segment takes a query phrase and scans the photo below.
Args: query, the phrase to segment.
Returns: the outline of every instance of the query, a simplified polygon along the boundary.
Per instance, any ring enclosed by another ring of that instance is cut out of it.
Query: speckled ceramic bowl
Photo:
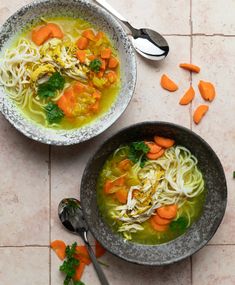
[[[102,116],[88,125],[78,129],[70,130],[55,130],[43,127],[26,118],[9,98],[4,89],[0,87],[0,110],[9,122],[17,129],[25,135],[32,139],[48,144],[63,145],[68,145],[78,143],[89,139],[101,133],[115,122],[125,110],[132,97],[134,91],[136,80],[136,65],[135,54],[131,43],[126,33],[120,24],[108,13],[103,9],[89,1],[83,0],[78,1],[74,0],[51,0],[41,1],[40,0],[23,7],[7,20],[0,30],[0,58],[4,51],[12,41],[22,30],[25,26],[31,24],[41,17],[54,16],[68,16],[82,18],[90,22],[107,33],[115,46],[118,49],[121,63],[121,90],[115,102],[110,109]]]
[[[84,172],[81,185],[81,201],[84,212],[85,218],[95,238],[109,251],[119,257],[131,262],[146,265],[164,265],[173,263],[181,260],[193,254],[201,248],[212,238],[221,222],[225,211],[227,199],[227,190],[224,172],[221,164],[217,156],[208,144],[201,138],[190,130],[170,123],[158,122],[147,122],[131,126],[120,131],[105,142],[95,153],[88,163]],[[100,214],[97,206],[96,187],[97,179],[101,169],[108,156],[121,144],[148,138],[151,139],[155,134],[172,138],[179,144],[184,146],[190,150],[198,159],[199,166],[203,174],[207,191],[208,191],[202,217],[188,229],[186,233],[172,241],[159,245],[145,245],[129,242],[125,242],[121,236],[113,232],[104,222]]]

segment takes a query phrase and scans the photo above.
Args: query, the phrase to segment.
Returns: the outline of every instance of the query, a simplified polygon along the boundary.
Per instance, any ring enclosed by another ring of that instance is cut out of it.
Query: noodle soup
[[[89,23],[81,19],[67,18],[55,18],[45,19],[43,18],[39,24],[24,31],[17,39],[12,47],[6,51],[4,56],[0,62],[0,85],[4,86],[6,91],[15,103],[26,116],[32,120],[46,127],[58,129],[72,129],[81,127],[91,122],[109,110],[116,98],[120,90],[120,80],[119,57],[117,52],[106,34],[102,31],[98,30]]]
[[[99,176],[97,187],[97,200],[99,209],[104,220],[111,227],[113,231],[119,233],[127,240],[138,243],[151,245],[164,243],[174,239],[185,233],[188,228],[199,218],[202,212],[206,194],[202,172],[198,169],[196,157],[192,155],[190,151],[183,146],[177,145],[171,139],[155,136],[153,141],[140,141],[121,146],[107,159]]]

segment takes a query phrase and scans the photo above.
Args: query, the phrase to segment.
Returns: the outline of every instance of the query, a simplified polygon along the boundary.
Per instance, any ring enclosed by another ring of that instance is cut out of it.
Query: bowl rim
[[[169,126],[189,133],[194,136],[202,142],[214,155],[217,161],[220,172],[223,174],[225,190],[224,197],[224,205],[223,209],[220,213],[220,217],[216,225],[213,230],[208,233],[207,239],[201,241],[199,246],[195,249],[184,254],[177,258],[173,258],[173,259],[162,262],[155,262],[141,261],[121,255],[109,249],[106,244],[103,243],[96,234],[92,226],[89,222],[88,217],[86,212],[84,211],[84,217],[92,234],[106,250],[117,257],[134,264],[149,266],[163,266],[173,264],[182,261],[198,252],[201,249],[210,241],[215,234],[219,227],[224,217],[227,206],[227,200],[228,194],[226,177],[224,171],[223,167],[220,160],[215,152],[209,144],[200,136],[189,128],[173,123],[165,121],[145,121],[132,124],[122,128],[114,133],[97,147],[95,151],[91,155],[87,163],[82,176],[80,189],[81,205],[84,210],[85,192],[83,191],[84,187],[85,175],[89,168],[92,162],[94,157],[99,154],[100,150],[110,141],[116,136],[121,134],[127,132],[133,128],[147,126]],[[142,244],[134,243],[140,246],[146,246],[159,248],[169,243],[173,242],[182,236],[184,236],[187,232],[182,235],[168,242],[156,245],[146,245]],[[198,218],[198,222],[201,219],[202,215]]]
[[[29,138],[44,144],[62,146],[72,145],[87,141],[99,135],[109,128],[120,118],[127,108],[131,101],[135,91],[137,79],[137,63],[135,51],[127,32],[118,20],[109,12],[94,2],[86,0],[64,0],[58,1],[54,0],[58,5],[69,2],[74,5],[79,5],[81,4],[90,6],[95,9],[100,11],[100,13],[105,20],[108,21],[111,26],[115,26],[124,36],[131,56],[129,62],[128,62],[131,67],[132,81],[128,83],[128,95],[126,102],[119,107],[119,111],[114,113],[116,114],[111,117],[111,109],[114,108],[120,93],[119,92],[113,104],[102,115],[81,127],[69,130],[58,130],[45,127],[32,120],[24,115],[13,102],[10,102],[10,98],[7,98],[7,92],[2,89],[2,102],[0,102],[0,111],[6,120],[18,130],[22,134]],[[30,9],[42,4],[53,5],[53,0],[35,0],[22,6],[6,19],[2,25],[0,25],[0,39],[2,34],[7,27],[15,18],[19,17],[22,12],[27,13]],[[6,107],[4,101],[9,103],[15,109],[17,109],[18,114],[24,122],[22,123],[14,119],[10,114],[9,107]],[[28,130],[27,126],[33,127],[33,130]],[[7,40],[7,42],[12,39],[11,35]],[[3,40],[2,48],[4,48],[5,41]],[[93,127],[92,131],[88,131],[90,127]],[[104,119],[106,123],[102,123]],[[80,132],[83,134],[79,136]]]

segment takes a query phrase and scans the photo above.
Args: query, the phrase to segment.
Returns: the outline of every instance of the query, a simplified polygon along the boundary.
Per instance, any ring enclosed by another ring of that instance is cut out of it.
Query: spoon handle
[[[86,246],[91,259],[94,267],[96,271],[98,277],[100,281],[101,285],[109,285],[109,282],[108,282],[100,265],[98,262],[96,257],[89,243],[86,239],[84,239],[85,243]]]

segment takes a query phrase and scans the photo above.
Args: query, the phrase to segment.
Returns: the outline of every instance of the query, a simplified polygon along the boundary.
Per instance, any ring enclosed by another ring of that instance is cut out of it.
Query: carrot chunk
[[[100,40],[104,37],[104,33],[101,31],[100,31],[96,34],[95,41],[99,41]]]
[[[80,62],[83,63],[85,62],[86,56],[86,51],[84,50],[77,50],[76,55]]]
[[[52,23],[48,23],[46,26],[51,30],[52,36],[53,38],[57,38],[62,39],[64,37],[64,33],[63,33],[61,28],[56,24]]]
[[[163,74],[161,78],[160,85],[161,83],[162,88],[167,90],[171,92],[173,92],[177,90],[178,89],[178,85],[174,82],[165,74]]]
[[[105,59],[109,59],[111,56],[112,52],[110,48],[105,48],[101,50],[101,58]]]
[[[190,86],[190,87],[183,96],[180,101],[179,104],[183,105],[187,105],[188,104],[193,100],[195,96],[195,92],[192,86]]]
[[[179,65],[180,67],[184,69],[192,72],[199,73],[200,71],[200,67],[197,66],[193,64],[183,63]]]
[[[69,117],[73,117],[73,114],[74,108],[76,104],[76,98],[74,92],[73,87],[68,87],[64,92],[63,96],[61,96],[57,103],[60,109],[62,109],[65,115]]]
[[[173,205],[169,205],[161,207],[157,209],[157,213],[161,218],[168,219],[173,219],[175,218],[177,214],[178,206],[175,204],[171,204]]]
[[[100,100],[101,98],[101,92],[100,92],[97,90],[93,92],[92,97],[97,100]]]
[[[39,46],[43,44],[45,42],[52,36],[52,32],[50,28],[47,28],[49,27],[45,25],[35,29],[32,32],[32,40],[35,44]]]
[[[87,49],[87,48],[89,44],[89,39],[86,38],[82,36],[82,37],[79,38],[77,42],[77,45],[80,50],[82,50]]]
[[[86,264],[82,262],[81,261],[76,269],[75,274],[73,278],[75,281],[80,281],[84,271]]]
[[[75,83],[74,83],[73,87],[73,91],[78,94],[84,92],[85,91],[87,86],[82,83],[78,81]]]
[[[128,190],[126,188],[123,188],[119,189],[116,193],[115,191],[115,195],[119,202],[123,204],[126,204],[128,195]]]
[[[96,37],[93,30],[89,29],[88,29],[84,31],[83,30],[82,36],[92,41],[95,41],[96,39]]]
[[[115,57],[111,56],[109,60],[108,67],[112,69],[114,69],[118,66],[119,62],[118,61]]]
[[[111,188],[112,190],[113,186],[113,182],[111,180],[107,180],[105,183],[104,188],[104,192],[107,194],[112,194]]]
[[[110,83],[112,83],[116,82],[117,78],[117,76],[116,72],[112,71],[110,71],[107,73],[107,77]]]
[[[97,258],[98,258],[104,255],[106,251],[104,247],[96,240],[95,241],[95,254]]]
[[[149,148],[150,149],[149,152],[150,153],[154,154],[159,152],[162,148],[163,147],[161,147],[154,142],[150,141],[145,141],[145,143]]]
[[[125,171],[129,169],[131,166],[131,161],[129,159],[125,159],[123,160],[118,163],[118,167],[121,171]]]
[[[159,152],[155,153],[150,153],[150,152],[146,154],[147,158],[151,160],[155,160],[159,158],[164,154],[165,150],[162,148]]]
[[[157,223],[159,225],[166,225],[170,224],[171,220],[172,219],[168,219],[162,218],[156,213],[157,214],[152,217],[155,223]]]
[[[154,136],[154,140],[156,144],[164,148],[168,148],[174,145],[175,143],[176,142],[172,139],[167,138],[159,136]]]
[[[209,109],[209,106],[205,105],[201,105],[199,106],[198,106],[194,112],[193,117],[193,119],[196,124],[200,123],[200,122]]]
[[[204,100],[209,101],[213,101],[216,95],[215,88],[213,84],[209,82],[206,82],[201,80],[198,85],[199,90],[201,95]]]
[[[159,232],[164,232],[168,229],[168,225],[160,225],[155,222],[152,216],[150,219],[150,223],[153,229]]]
[[[76,246],[76,250],[75,257],[76,258],[81,262],[87,264],[85,265],[89,265],[91,262],[91,260],[88,252],[86,246],[82,245],[80,246]]]
[[[56,240],[52,242],[51,243],[50,245],[51,247],[59,258],[62,260],[64,260],[66,255],[65,250],[66,252],[66,244],[62,241],[60,240]]]

